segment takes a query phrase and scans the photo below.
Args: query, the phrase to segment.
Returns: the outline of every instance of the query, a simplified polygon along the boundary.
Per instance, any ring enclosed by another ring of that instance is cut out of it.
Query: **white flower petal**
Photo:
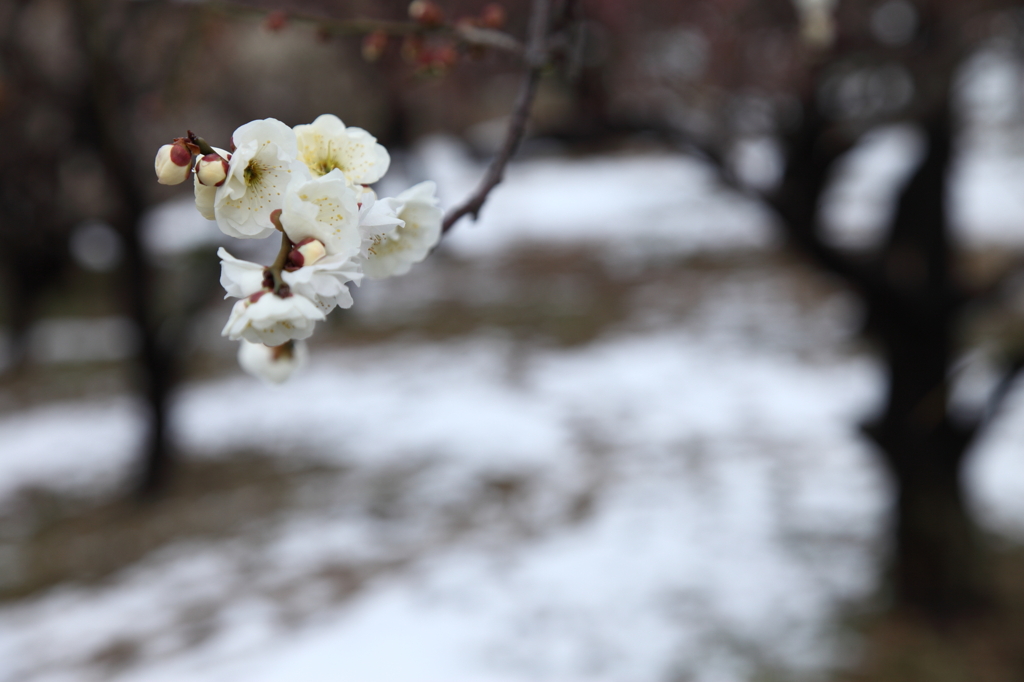
[[[367,278],[378,279],[406,274],[413,264],[423,260],[440,239],[443,213],[438,206],[438,201],[435,195],[436,184],[428,181],[419,184],[403,192],[393,199],[379,200],[378,205],[387,202],[392,206],[397,205],[397,216],[404,224],[393,234],[376,238],[363,264],[363,271]]]
[[[232,141],[236,148],[251,141],[255,141],[261,144],[273,144],[279,153],[279,159],[284,162],[298,158],[298,149],[294,131],[282,122],[273,118],[254,120],[236,129],[232,136]]]
[[[243,298],[262,290],[265,267],[256,263],[241,260],[234,257],[222,247],[217,252],[221,260],[221,273],[220,282],[226,292],[226,297]]]
[[[356,192],[346,184],[344,177],[338,170],[324,176],[290,185],[287,190],[281,220],[282,225],[289,238],[296,243],[308,238],[314,238],[323,243],[328,254],[348,257],[356,254],[360,248],[361,238],[359,231],[359,210]]]
[[[195,177],[194,184],[195,200],[196,206],[201,215],[208,220],[215,220],[214,204],[217,188],[203,185]]]
[[[439,206],[439,200],[436,195],[436,183],[432,181],[423,181],[399,194],[396,198],[403,203],[413,202],[414,203],[420,203],[431,206]]]
[[[286,271],[281,274],[283,278],[293,292],[305,297],[317,304],[325,314],[337,307],[350,308],[353,302],[346,285],[350,281],[358,282],[362,277],[362,273],[357,262],[353,258],[339,255],[325,257],[313,265],[303,267],[291,272]]]
[[[269,347],[261,343],[254,343],[242,339],[238,354],[238,361],[243,370],[269,384],[282,384],[298,369],[306,364],[308,360],[308,347],[304,341],[294,341],[289,349],[284,349],[280,347]]]
[[[269,346],[277,346],[289,340],[308,338],[313,332],[316,321],[325,319],[325,315],[318,306],[304,297],[295,294],[283,298],[271,293],[266,293],[253,302],[250,298],[239,300],[235,305],[221,334],[233,340],[245,339],[255,343],[259,342]]]
[[[232,139],[237,147],[230,160],[227,179],[217,189],[214,207],[215,217],[221,230],[230,236],[238,238],[262,238],[273,234],[275,229],[270,217],[272,212],[283,207],[286,190],[291,182],[310,178],[309,172],[298,158],[294,132],[275,118],[250,122],[236,130]]]
[[[197,175],[193,172],[196,207],[202,216],[209,220],[216,220],[214,205],[217,191],[217,187],[204,185],[199,182]],[[213,149],[221,156],[227,160],[232,156],[225,150],[214,147]]]
[[[318,117],[312,124],[295,126],[295,131],[300,157],[313,175],[324,175],[336,169],[341,171],[350,185],[375,183],[386,173],[390,163],[389,153],[369,132],[359,128],[348,128],[334,115],[326,114]]]
[[[361,215],[359,228],[362,240],[360,253],[364,259],[370,256],[371,249],[388,239],[396,238],[399,227],[403,226],[404,222],[398,215],[404,205],[396,198],[385,198],[376,201],[369,210]]]

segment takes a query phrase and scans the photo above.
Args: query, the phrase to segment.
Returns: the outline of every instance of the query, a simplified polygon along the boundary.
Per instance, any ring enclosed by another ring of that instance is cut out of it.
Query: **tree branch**
[[[290,21],[312,24],[327,34],[337,36],[348,36],[363,35],[379,31],[394,36],[430,34],[450,37],[465,45],[493,49],[523,57],[526,51],[522,43],[512,36],[502,31],[486,28],[445,24],[429,28],[411,21],[390,21],[365,18],[335,19],[302,12],[288,12],[287,16]],[[267,9],[234,2],[213,2],[200,5],[203,11],[231,16],[241,15],[254,16],[263,16],[269,13]]]
[[[1019,352],[1010,358],[1009,366],[989,396],[979,426],[979,431],[998,415],[1018,378],[1024,370],[1024,352]]]
[[[840,154],[848,148],[856,137],[851,138],[847,145],[823,153],[820,142],[825,130],[812,121],[787,140],[787,174],[778,190],[768,193],[744,183],[738,178],[719,149],[708,143],[673,127],[655,124],[644,124],[637,129],[657,132],[679,149],[706,161],[723,185],[768,208],[777,216],[780,233],[796,248],[820,267],[840,277],[863,293],[877,293],[880,285],[873,273],[849,255],[822,240],[818,216],[820,200],[825,190],[829,170]],[[792,170],[805,168],[813,169],[808,177],[794,177]]]
[[[464,203],[453,209],[446,215],[442,227],[442,234],[447,233],[463,216],[470,215],[476,220],[491,191],[503,180],[505,168],[522,142],[542,70],[547,62],[546,42],[550,9],[550,0],[534,0],[531,12],[528,42],[525,54],[527,68],[510,119],[503,144],[499,152],[491,162],[482,180],[475,191]]]

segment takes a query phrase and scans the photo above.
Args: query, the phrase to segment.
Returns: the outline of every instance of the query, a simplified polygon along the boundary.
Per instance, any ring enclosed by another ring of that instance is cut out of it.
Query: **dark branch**
[[[1018,378],[1024,370],[1024,352],[1019,352],[1010,359],[1009,366],[989,396],[982,419],[981,427],[992,421],[999,413]]]
[[[503,144],[499,152],[491,162],[482,180],[470,198],[447,214],[443,222],[442,233],[446,233],[464,216],[471,215],[475,221],[489,194],[503,179],[506,167],[522,142],[542,71],[547,61],[546,41],[550,9],[549,0],[534,0],[531,15],[528,41],[525,57],[528,64],[508,126]]]
[[[358,36],[380,31],[393,36],[430,34],[450,37],[465,45],[493,49],[524,57],[525,47],[514,37],[502,31],[485,28],[444,24],[436,27],[426,27],[411,21],[392,21],[363,18],[335,19],[302,12],[287,12],[288,20],[313,25],[328,35],[341,36]],[[223,15],[265,16],[267,9],[234,2],[214,2],[201,5],[202,10]]]
[[[873,273],[845,252],[828,244],[821,234],[818,211],[832,165],[852,144],[853,136],[847,142],[832,149],[824,149],[820,139],[829,133],[814,120],[785,140],[787,144],[786,174],[779,189],[772,193],[766,193],[741,181],[733,171],[724,155],[714,145],[674,128],[655,124],[642,126],[644,130],[657,132],[677,148],[706,162],[723,185],[768,208],[776,215],[781,232],[790,243],[820,267],[840,277],[863,293],[877,293],[880,285]],[[802,174],[793,171],[809,169],[810,173]]]

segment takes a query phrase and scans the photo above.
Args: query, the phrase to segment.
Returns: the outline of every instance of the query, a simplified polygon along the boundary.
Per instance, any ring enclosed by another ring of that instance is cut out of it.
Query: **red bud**
[[[410,4],[408,9],[409,17],[414,21],[426,27],[436,27],[444,24],[444,16],[440,7],[430,0],[414,0]]]
[[[490,3],[483,8],[480,17],[480,23],[482,27],[493,29],[501,29],[505,25],[507,18],[506,11],[502,5],[495,3]]]
[[[458,53],[454,46],[449,44],[438,47],[433,51],[432,60],[432,66],[446,70],[454,66],[458,59]]]
[[[286,27],[288,23],[288,16],[286,12],[282,10],[274,10],[267,14],[263,22],[264,28],[270,31],[275,32],[279,31]]]
[[[424,44],[421,37],[413,35],[406,37],[402,44],[401,51],[402,58],[409,63],[418,63],[424,50]]]
[[[365,36],[362,43],[362,55],[365,60],[369,62],[376,62],[384,53],[388,43],[388,35],[384,30],[379,30],[370,33]]]

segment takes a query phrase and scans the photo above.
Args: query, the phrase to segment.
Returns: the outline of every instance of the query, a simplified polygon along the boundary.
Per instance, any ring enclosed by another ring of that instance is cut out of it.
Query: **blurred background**
[[[475,223],[465,218],[411,274],[355,288],[355,305],[318,326],[309,365],[282,387],[266,387],[237,368],[237,345],[219,336],[232,302],[222,300],[216,247],[269,263],[277,245],[229,240],[195,211],[191,186],[158,186],[151,167],[156,148],[191,130],[220,147],[243,122],[272,116],[294,126],[330,112],[376,136],[393,158],[377,194],[391,196],[424,179],[434,180],[446,209],[470,195],[502,141],[524,70],[521,54],[465,44],[450,27],[486,25],[524,42],[532,3],[440,0],[441,26],[411,23],[404,0],[265,0],[235,3],[157,0],[7,0],[0,4],[0,528],[0,680],[535,681],[1018,680],[1024,678],[1024,398],[1013,387],[1024,360],[1024,8],[1001,0],[692,0],[569,0],[550,3],[549,52],[523,147]]]

